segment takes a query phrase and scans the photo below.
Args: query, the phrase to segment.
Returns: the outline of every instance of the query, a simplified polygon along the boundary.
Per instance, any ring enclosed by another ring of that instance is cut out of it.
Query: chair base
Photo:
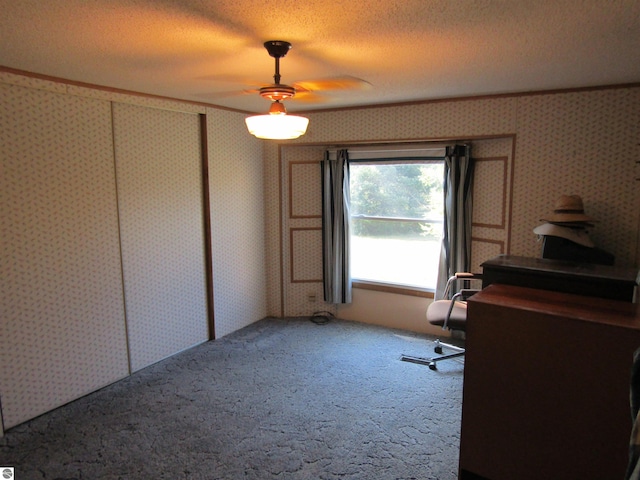
[[[450,359],[464,356],[465,352],[464,348],[453,345],[440,342],[440,340],[436,340],[436,344],[434,348],[435,353],[442,353],[443,348],[452,349],[454,353],[445,354],[430,358],[424,357],[419,357],[407,355],[402,355],[400,360],[404,361],[428,366],[432,370],[437,370],[437,362]]]

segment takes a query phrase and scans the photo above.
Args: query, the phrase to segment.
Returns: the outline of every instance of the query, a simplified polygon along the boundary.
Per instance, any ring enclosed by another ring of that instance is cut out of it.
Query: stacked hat
[[[551,215],[540,220],[547,222],[535,228],[533,232],[538,235],[561,237],[583,246],[593,248],[594,244],[589,237],[587,229],[592,226],[596,220],[585,214],[582,200],[580,196],[576,195],[564,195],[559,198]]]

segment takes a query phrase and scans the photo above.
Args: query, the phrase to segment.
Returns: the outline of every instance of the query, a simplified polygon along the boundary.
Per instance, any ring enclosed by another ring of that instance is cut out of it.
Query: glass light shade
[[[269,114],[250,116],[245,119],[247,127],[250,133],[258,138],[280,140],[297,138],[305,134],[309,122],[308,118],[304,117],[279,113],[280,114]]]

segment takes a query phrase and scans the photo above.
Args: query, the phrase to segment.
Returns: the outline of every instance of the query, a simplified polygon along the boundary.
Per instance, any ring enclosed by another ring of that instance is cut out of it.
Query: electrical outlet
[[[311,303],[315,303],[316,301],[316,294],[312,293],[308,294],[308,302]]]

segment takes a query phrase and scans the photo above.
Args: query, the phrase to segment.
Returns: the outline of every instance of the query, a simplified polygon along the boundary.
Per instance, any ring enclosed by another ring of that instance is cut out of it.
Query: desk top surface
[[[613,266],[583,263],[550,259],[505,255],[501,255],[482,263],[483,269],[510,270],[515,270],[528,271],[532,273],[539,273],[574,276],[600,278],[604,278],[638,284],[640,273],[636,268],[631,267]]]
[[[468,299],[468,310],[470,317],[474,309],[473,305],[478,303],[499,305],[500,307],[534,311],[547,315],[571,318],[578,320],[640,330],[640,304],[579,295],[567,293],[562,293],[517,286],[497,284],[492,284],[485,288]],[[516,315],[513,321],[517,321]]]

